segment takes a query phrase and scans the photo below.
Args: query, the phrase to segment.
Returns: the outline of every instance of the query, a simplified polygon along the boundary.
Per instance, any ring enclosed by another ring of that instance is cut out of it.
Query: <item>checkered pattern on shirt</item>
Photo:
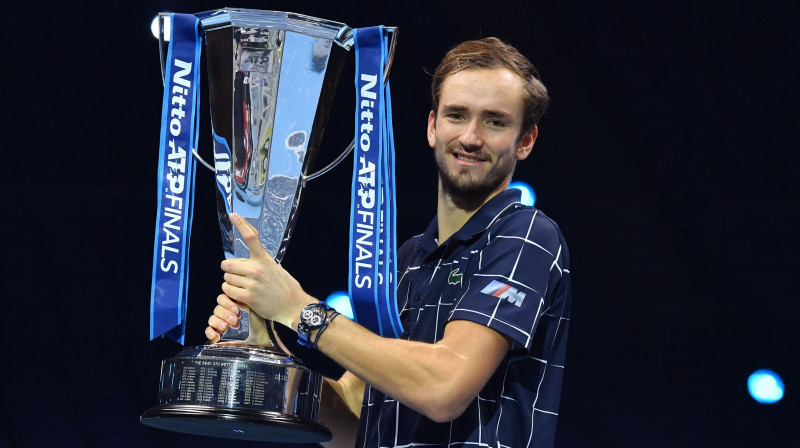
[[[442,338],[445,324],[451,319],[466,319],[488,326],[513,339],[511,352],[463,414],[449,423],[437,424],[372,387],[367,386],[357,447],[474,446],[522,448],[527,447],[552,447],[563,371],[570,308],[569,267],[566,244],[556,224],[537,209],[520,205],[517,191],[507,191],[496,197],[479,210],[462,229],[440,247],[435,240],[437,221],[433,221],[426,232],[403,245],[398,254],[400,280],[398,286],[398,295],[405,332],[402,338],[433,343]],[[495,279],[526,294],[520,305],[480,292]],[[452,284],[461,273],[460,282]]]

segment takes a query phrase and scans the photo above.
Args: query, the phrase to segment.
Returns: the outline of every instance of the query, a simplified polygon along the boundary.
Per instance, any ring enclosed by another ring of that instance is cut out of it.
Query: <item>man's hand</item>
[[[231,299],[246,305],[257,314],[266,319],[271,320],[296,329],[296,322],[303,307],[318,301],[305,293],[299,283],[272,258],[260,243],[257,231],[238,214],[231,214],[230,219],[243,238],[250,252],[250,259],[234,259],[224,260],[221,264],[225,281],[222,285],[223,292]]]
[[[217,298],[218,305],[215,308],[213,314],[208,321],[209,326],[205,329],[205,334],[211,343],[217,343],[221,339],[221,335],[231,327],[236,328],[239,324],[239,306],[224,294],[220,294]]]

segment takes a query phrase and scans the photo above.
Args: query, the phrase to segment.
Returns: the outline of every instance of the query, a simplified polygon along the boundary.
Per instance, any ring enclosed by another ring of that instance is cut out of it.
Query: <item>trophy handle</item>
[[[165,83],[165,71],[168,43],[169,41],[167,27],[171,27],[170,18],[170,13],[160,12],[158,14],[158,29],[159,51],[162,85]]]
[[[301,181],[303,185],[307,182],[321,176],[334,168],[346,158],[353,150],[355,146],[355,140],[354,138],[344,151],[334,160],[328,165],[316,172],[309,175],[302,175]],[[388,31],[391,36],[391,39],[387,63],[383,77],[383,84],[387,81],[392,67],[399,31],[399,27],[383,27]]]
[[[162,82],[164,84],[165,70],[165,61],[166,57],[165,50],[168,44],[168,39],[167,37],[170,17],[168,13],[161,12],[158,14],[159,42],[159,52]],[[349,145],[329,164],[316,172],[309,175],[302,175],[301,182],[303,186],[307,182],[323,175],[330,171],[343,161],[353,150],[355,146],[355,139],[353,139]],[[383,27],[387,30],[391,37],[388,59],[383,78],[384,83],[387,81],[393,64],[399,31],[399,27]],[[201,157],[194,147],[192,151],[193,156],[203,165],[212,172],[216,172],[215,168]]]

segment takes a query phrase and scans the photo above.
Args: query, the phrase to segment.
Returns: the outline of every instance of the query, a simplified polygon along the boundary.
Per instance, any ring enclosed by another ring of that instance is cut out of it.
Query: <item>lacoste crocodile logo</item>
[[[449,275],[448,282],[451,285],[461,285],[462,280],[463,276],[463,273],[459,273],[459,268],[456,268],[451,271]]]

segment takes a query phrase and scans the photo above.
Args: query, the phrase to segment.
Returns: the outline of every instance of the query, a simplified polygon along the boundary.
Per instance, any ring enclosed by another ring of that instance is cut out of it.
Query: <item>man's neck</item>
[[[441,245],[462,227],[483,205],[506,189],[508,185],[490,194],[483,198],[460,198],[444,192],[440,182],[438,194],[437,214],[438,228],[438,244]]]

